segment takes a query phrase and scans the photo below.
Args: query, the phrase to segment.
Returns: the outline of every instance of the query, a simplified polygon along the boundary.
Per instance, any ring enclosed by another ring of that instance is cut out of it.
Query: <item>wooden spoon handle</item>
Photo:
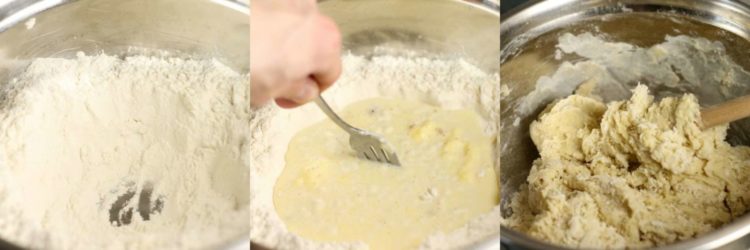
[[[703,125],[703,129],[707,129],[719,125],[739,120],[750,116],[750,95],[748,95],[714,106],[702,110],[701,113]]]

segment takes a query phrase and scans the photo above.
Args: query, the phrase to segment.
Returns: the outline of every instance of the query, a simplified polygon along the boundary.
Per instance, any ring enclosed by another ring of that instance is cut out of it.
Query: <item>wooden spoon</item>
[[[703,129],[707,129],[715,126],[732,122],[748,117],[750,117],[750,95],[734,99],[730,101],[701,110]]]

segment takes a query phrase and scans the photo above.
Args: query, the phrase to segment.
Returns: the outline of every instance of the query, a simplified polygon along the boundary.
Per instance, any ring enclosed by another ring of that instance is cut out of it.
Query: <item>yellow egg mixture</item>
[[[441,232],[447,233],[458,228],[479,215],[490,212],[499,202],[499,189],[492,159],[494,137],[483,133],[479,115],[470,110],[444,110],[419,102],[380,98],[353,103],[338,114],[351,125],[380,134],[394,147],[403,166],[399,167],[357,158],[348,143],[349,135],[328,119],[300,131],[291,141],[286,156],[286,165],[275,186],[274,203],[278,213],[290,231],[306,238],[323,242],[364,242],[372,249],[415,249],[430,235]]]

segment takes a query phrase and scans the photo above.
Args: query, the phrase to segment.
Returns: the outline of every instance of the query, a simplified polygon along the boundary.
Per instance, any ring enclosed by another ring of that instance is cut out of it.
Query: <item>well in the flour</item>
[[[117,198],[114,202],[110,202],[109,217],[109,222],[116,226],[120,226],[129,225],[132,221],[134,216],[138,216],[142,221],[146,221],[150,220],[151,216],[158,215],[164,207],[165,197],[161,195],[154,195],[153,182],[144,182],[141,188],[137,187],[135,182],[130,181],[111,191]]]
[[[351,156],[346,133],[332,124],[315,105],[307,105],[293,110],[282,110],[272,106],[258,110],[251,122],[253,129],[251,179],[251,240],[268,247],[288,249],[460,249],[492,237],[499,232],[499,189],[496,163],[493,157],[499,112],[499,87],[497,75],[487,74],[461,59],[441,59],[403,56],[371,56],[346,55],[343,59],[344,71],[339,81],[323,94],[334,110],[355,126],[381,134],[395,147],[403,167],[388,167]]]

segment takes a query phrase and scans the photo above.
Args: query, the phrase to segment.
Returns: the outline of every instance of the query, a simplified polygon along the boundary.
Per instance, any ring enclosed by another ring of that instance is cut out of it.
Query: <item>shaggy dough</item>
[[[694,237],[712,230],[742,215],[747,211],[750,200],[748,159],[750,161],[750,148],[742,146],[732,147],[725,140],[727,126],[720,126],[702,131],[700,127],[700,108],[695,97],[689,94],[678,98],[665,98],[656,103],[645,86],[638,86],[630,100],[605,104],[592,98],[574,95],[551,104],[531,126],[531,136],[541,155],[533,164],[527,183],[511,202],[512,216],[504,223],[510,227],[547,241],[572,247],[593,248],[639,248],[665,244]]]
[[[286,157],[287,164],[275,187],[274,202],[280,216],[290,231],[307,238],[324,242],[365,242],[372,249],[416,249],[430,235],[440,232],[451,232],[478,216],[490,212],[499,202],[499,190],[492,160],[492,146],[495,140],[482,132],[479,115],[469,110],[443,110],[421,103],[391,99],[378,98],[354,103],[340,114],[352,125],[384,135],[397,151],[402,165],[398,167],[363,160],[355,157],[348,144],[348,135],[329,120],[324,121],[301,131],[292,139]]]

